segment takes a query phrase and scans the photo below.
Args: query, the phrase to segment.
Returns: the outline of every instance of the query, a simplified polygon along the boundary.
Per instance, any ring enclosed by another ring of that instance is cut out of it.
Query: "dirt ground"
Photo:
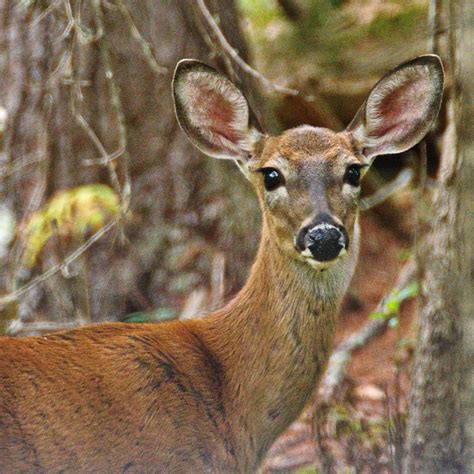
[[[405,344],[405,349],[401,350],[400,341],[409,340],[414,328],[415,301],[411,300],[402,304],[399,328],[391,328],[353,355],[342,392],[329,417],[324,420],[326,454],[329,458],[330,469],[326,461],[326,471],[337,472],[353,472],[346,469],[353,467],[358,472],[393,472],[395,438],[401,435],[400,429],[396,430],[397,414],[401,420],[406,412],[408,385],[406,370],[411,353],[410,344]],[[361,250],[358,267],[349,291],[343,303],[336,336],[336,345],[367,322],[368,316],[394,284],[403,262],[401,258],[402,249],[410,245],[395,236],[369,212],[362,217],[362,229]],[[314,433],[314,407],[317,402],[317,397],[301,416],[276,442],[269,453],[263,469],[265,473],[297,472],[304,473],[316,472],[316,466],[321,467],[321,447]],[[334,420],[334,410],[339,413]]]

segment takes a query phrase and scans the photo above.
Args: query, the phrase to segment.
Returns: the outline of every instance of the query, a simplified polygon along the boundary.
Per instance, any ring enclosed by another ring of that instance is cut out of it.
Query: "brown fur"
[[[175,76],[176,111],[181,124],[195,144],[211,154],[244,159],[250,154],[247,171],[258,195],[263,214],[263,229],[257,257],[247,282],[237,297],[222,309],[203,318],[162,324],[102,324],[42,337],[16,339],[5,337],[0,339],[0,472],[251,472],[257,468],[274,439],[297,417],[310,397],[326,365],[333,340],[337,308],[353,272],[358,254],[358,188],[343,182],[348,165],[363,162],[364,109],[352,125],[358,134],[357,148],[351,130],[341,133],[305,126],[287,131],[278,137],[268,137],[251,130],[236,130],[230,122],[215,127],[216,107],[208,107],[212,119],[207,130],[196,119],[206,113],[201,109],[189,120],[188,104],[199,103],[195,87],[180,86],[189,70],[208,75],[224,100],[238,89],[212,69],[194,61],[184,61]],[[323,268],[315,266],[295,248],[295,236],[302,227],[323,212],[346,230],[350,244],[346,252]],[[261,167],[277,167],[285,177],[285,185],[269,193],[264,190]],[[436,57],[424,57],[403,67],[410,69],[428,63],[436,70]],[[245,100],[241,100],[228,116],[246,118]],[[426,113],[425,131],[435,115]]]

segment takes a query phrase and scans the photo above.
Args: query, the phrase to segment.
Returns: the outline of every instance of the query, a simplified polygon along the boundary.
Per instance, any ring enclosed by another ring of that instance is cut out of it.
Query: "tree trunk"
[[[18,219],[22,220],[39,208],[58,190],[86,183],[105,183],[116,188],[126,205],[128,173],[131,181],[130,214],[122,222],[126,239],[111,232],[74,263],[67,278],[59,273],[20,299],[20,317],[26,320],[116,319],[128,312],[181,304],[185,294],[195,287],[207,287],[212,270],[211,264],[218,249],[227,255],[228,292],[232,291],[243,282],[258,241],[257,201],[233,163],[212,160],[195,151],[177,125],[170,94],[172,73],[177,61],[188,56],[219,66],[239,82],[254,108],[262,110],[255,87],[218,49],[195,2],[186,0],[126,2],[97,0],[56,2],[0,0],[0,40],[6,52],[0,63],[2,82],[0,102],[7,110],[8,120],[2,164],[7,171],[0,192]],[[209,0],[208,5],[218,18],[223,33],[245,59],[247,52],[239,27],[238,15],[233,0]],[[20,263],[21,241],[17,240],[9,260],[8,291],[13,290],[32,276]],[[52,242],[42,256],[41,266],[33,272],[45,271],[78,246]],[[126,146],[124,152],[106,166],[97,163],[104,155],[101,145],[109,155]]]
[[[462,231],[463,227],[461,178],[464,166],[460,146],[460,130],[461,92],[457,86],[459,77],[458,46],[460,18],[456,2],[452,2],[449,10],[450,40],[450,55],[449,60],[454,86],[448,101],[448,123],[443,139],[437,189],[434,198],[431,236],[429,248],[422,259],[424,290],[421,302],[419,333],[413,366],[411,395],[407,433],[407,455],[405,465],[405,473],[450,473],[463,471],[462,448],[462,410],[461,397],[463,362],[462,318],[463,274],[465,253]]]
[[[468,267],[464,284],[463,305],[463,319],[464,349],[466,356],[463,376],[464,428],[465,435],[463,456],[464,460],[464,472],[469,473],[474,472],[474,333],[474,271],[474,241],[472,237],[474,233],[474,97],[474,57],[472,53],[474,42],[474,2],[463,2],[461,33],[463,40],[460,46],[460,69],[461,73],[460,82],[465,100],[461,116],[462,130],[462,148],[464,159],[464,166],[462,176],[462,199],[463,209],[460,216],[465,216],[464,231],[466,238],[467,251],[464,264]]]

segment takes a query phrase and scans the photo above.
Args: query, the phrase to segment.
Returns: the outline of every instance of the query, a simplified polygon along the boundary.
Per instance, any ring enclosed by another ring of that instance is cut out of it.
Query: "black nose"
[[[322,262],[334,260],[345,246],[345,239],[343,234],[339,229],[332,225],[325,223],[313,227],[306,235],[306,246],[317,261]]]

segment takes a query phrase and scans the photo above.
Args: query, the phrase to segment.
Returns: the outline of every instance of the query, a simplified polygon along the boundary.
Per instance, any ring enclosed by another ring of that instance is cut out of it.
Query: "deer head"
[[[432,125],[439,111],[442,95],[444,75],[440,59],[434,55],[425,55],[402,64],[383,77],[374,87],[348,127],[342,133],[305,125],[288,130],[277,136],[268,136],[249,124],[249,106],[244,96],[230,80],[209,66],[194,60],[182,60],[176,67],[173,83],[173,91],[177,116],[181,127],[193,144],[206,154],[216,158],[232,159],[240,162],[256,190],[264,216],[264,231],[287,257],[307,263],[316,269],[322,270],[332,265],[349,251],[355,230],[360,192],[360,181],[376,156],[404,152],[422,140]]]

